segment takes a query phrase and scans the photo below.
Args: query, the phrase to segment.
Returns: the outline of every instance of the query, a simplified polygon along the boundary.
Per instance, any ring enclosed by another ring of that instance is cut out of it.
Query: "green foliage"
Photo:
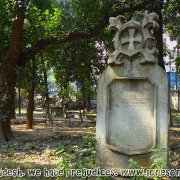
[[[174,152],[171,156],[170,158],[171,162],[174,161],[178,161],[180,157],[180,154],[176,152]]]
[[[65,44],[58,49],[53,51],[52,55],[50,55],[48,60],[50,64],[53,68],[54,73],[57,80],[57,83],[62,89],[58,95],[63,96],[63,94],[66,94],[63,89],[69,88],[68,87],[69,82],[76,82],[78,89],[77,93],[75,93],[75,97],[79,100],[81,101],[88,98],[89,94],[90,94],[93,99],[95,95],[97,79],[101,72],[105,69],[107,60],[107,56],[103,56],[104,47],[102,48],[96,48],[96,42],[91,41],[87,40],[80,40],[82,41],[78,41],[70,43]],[[102,55],[103,57],[105,59],[102,59]]]
[[[25,21],[24,20],[23,49],[24,54],[28,53],[37,42],[42,39],[56,37],[62,38],[73,31],[85,31],[94,26],[102,19],[102,13],[107,15],[109,8],[113,6],[114,2],[108,0],[102,1],[81,1],[73,0],[65,1],[61,0],[55,1],[56,0],[46,1],[37,0],[35,1],[29,1],[28,8]],[[72,101],[73,96],[80,100],[87,97],[90,93],[93,98],[93,88],[96,83],[98,76],[104,69],[106,64],[102,63],[101,55],[97,54],[103,52],[103,49],[99,50],[95,47],[97,42],[93,41],[81,40],[83,41],[70,42],[62,45],[61,47],[57,46],[48,49],[42,53],[44,57],[46,69],[52,66],[57,80],[57,84],[62,87],[59,94],[64,99],[65,103]],[[40,56],[36,56],[36,66],[38,70],[36,70],[36,77],[28,72],[31,68],[29,63],[22,67],[17,67],[16,71],[21,88],[29,90],[31,85],[31,80],[36,81],[36,92],[44,97],[46,90],[43,79],[43,74],[42,72],[44,68],[40,62]],[[80,91],[76,94],[69,89],[69,82],[73,82],[75,81],[79,84]],[[82,95],[82,83],[85,85],[84,91]]]
[[[23,149],[23,150],[27,151],[31,151],[29,150],[35,149],[33,148],[40,146],[38,144],[34,142],[35,143],[25,143]]]
[[[139,165],[139,163],[133,159],[131,157],[128,161],[129,165],[128,164],[129,169],[144,169],[144,167]],[[148,178],[144,176],[137,176],[135,177],[131,177],[130,179],[134,180],[138,178],[138,180],[147,180]]]
[[[166,167],[166,156],[165,156],[167,149],[157,148],[158,149],[154,149],[153,152],[154,155],[152,156],[153,162],[151,168],[154,169],[165,169]]]
[[[96,1],[88,0],[72,0],[72,5],[73,21],[74,25],[79,28],[76,30],[81,31],[88,30],[94,26],[102,17],[102,15],[106,14],[107,16],[110,12],[109,9],[113,6],[114,2],[110,0],[100,0]]]
[[[173,123],[174,124],[180,124],[180,114],[178,113],[172,113],[171,116]]]
[[[95,147],[95,141],[93,137],[86,135],[88,136],[84,136],[82,142],[82,146],[80,147],[76,145],[77,146],[69,146],[63,147],[65,146],[59,146],[56,151],[56,155],[57,153],[60,157],[60,160],[58,166],[58,168],[64,170],[65,173],[69,168],[74,169],[81,169],[86,168],[93,169],[96,167],[98,167],[96,160]]]
[[[101,69],[105,70],[104,69],[103,64],[101,63],[98,55],[98,51],[95,46],[95,42],[82,40],[80,41],[65,44],[58,50],[54,52],[53,51],[53,56],[51,61],[51,65],[54,67],[54,71],[57,79],[60,79],[60,83],[64,83],[65,84],[70,81],[72,82],[77,81],[79,82],[84,81],[84,82],[88,79],[91,81],[96,82],[96,80],[93,76],[99,75],[99,73],[103,71]]]
[[[157,169],[155,170],[160,169],[158,170],[166,169],[166,162],[165,155],[164,155],[167,150],[168,149],[164,149],[158,148],[153,150],[153,154],[151,158],[152,160],[152,164],[150,168],[153,169]],[[129,162],[129,168],[132,169],[143,169],[145,170],[146,168],[142,166],[140,166],[138,162],[135,160],[130,158],[128,162]],[[148,178],[149,177],[142,176],[138,176],[136,177],[130,177],[132,178],[129,178],[133,180],[138,178],[138,180],[147,180]],[[153,177],[154,180],[159,180],[162,178],[160,177]]]
[[[67,155],[69,154],[63,153],[61,156],[59,164],[57,168],[58,168],[64,171],[65,172],[67,172],[65,171],[69,169],[69,161],[71,160],[71,156]]]
[[[57,155],[58,155],[60,156],[60,160],[58,165],[57,168],[64,171],[65,173],[70,167],[72,159],[73,161],[73,156],[71,154],[67,153],[64,147],[62,146],[63,147],[58,147],[58,149],[56,151]],[[57,178],[60,179],[62,178]]]
[[[0,50],[2,50],[2,48],[7,48],[9,45],[11,33],[11,26],[13,11],[13,2],[11,1],[5,0],[1,0],[0,3],[0,9],[1,7],[0,16],[1,21],[0,26]]]
[[[60,155],[65,152],[64,146],[61,146],[61,145],[57,147],[56,152],[57,155]]]
[[[180,15],[179,17],[180,11],[180,3],[176,0],[170,0],[166,2],[165,7],[163,12],[164,18],[164,22],[166,30],[173,36],[176,38],[179,36],[180,32]]]
[[[96,143],[95,137],[94,139],[92,136],[88,135],[84,136],[83,135],[83,140],[82,140],[84,144],[88,146],[89,147],[95,147]]]
[[[64,87],[65,86],[61,86],[61,88],[60,88],[58,93],[59,97],[63,99],[63,103],[65,104],[69,104],[74,101],[75,101],[75,91],[72,86],[73,85],[69,84],[68,85]]]
[[[129,164],[128,167],[131,169],[138,169],[142,168],[139,164],[138,162],[131,158],[128,160]]]

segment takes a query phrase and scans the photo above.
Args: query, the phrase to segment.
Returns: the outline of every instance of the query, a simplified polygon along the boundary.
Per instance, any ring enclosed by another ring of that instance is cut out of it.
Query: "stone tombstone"
[[[158,15],[154,13],[146,14],[141,22],[133,20],[126,22],[125,18],[121,16],[117,16],[116,18],[111,17],[110,20],[109,30],[113,30],[115,34],[113,41],[115,49],[108,59],[108,66],[101,75],[98,81],[97,112],[96,138],[97,140],[97,153],[101,163],[107,168],[112,169],[128,168],[128,162],[129,158],[136,160],[141,166],[150,167],[152,162],[152,154],[154,149],[167,149],[168,145],[168,130],[170,114],[169,109],[169,80],[166,74],[158,65],[158,50],[156,49],[153,35],[153,31],[158,30]],[[167,151],[165,151],[163,155],[167,161]]]

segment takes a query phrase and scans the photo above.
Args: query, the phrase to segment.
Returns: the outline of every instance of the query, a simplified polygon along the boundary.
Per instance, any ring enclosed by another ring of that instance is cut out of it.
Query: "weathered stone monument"
[[[109,58],[107,67],[100,77],[98,82],[97,115],[96,137],[97,141],[97,154],[102,164],[107,168],[111,169],[128,168],[128,159],[131,158],[139,162],[139,164],[145,167],[150,167],[152,159],[150,159],[152,155],[152,151],[157,148],[167,148],[168,144],[169,107],[169,82],[168,77],[164,71],[158,66],[158,51],[154,45],[153,31],[158,30],[158,15],[154,13],[146,14],[141,22],[133,20],[126,22],[124,17],[120,16],[110,18],[110,24],[109,29],[114,31],[115,35],[113,41],[115,49]],[[163,156],[168,156],[167,151]]]

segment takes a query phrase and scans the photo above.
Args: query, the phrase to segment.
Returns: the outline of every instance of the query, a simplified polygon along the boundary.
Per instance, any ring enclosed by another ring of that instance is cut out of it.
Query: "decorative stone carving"
[[[157,14],[153,13],[149,14],[146,14],[141,24],[139,21],[131,20],[125,23],[125,18],[121,16],[117,16],[116,18],[110,18],[110,21],[109,30],[114,31],[115,31],[115,35],[113,39],[115,50],[110,56],[108,63],[111,65],[121,65],[122,63],[122,59],[125,58],[131,61],[133,60],[135,56],[137,56],[141,57],[141,62],[139,62],[143,64],[148,63],[156,63],[158,62],[157,55],[158,57],[158,52],[157,48],[154,47],[154,38],[152,34],[152,30],[156,30],[160,27],[159,26],[157,22],[158,18]]]

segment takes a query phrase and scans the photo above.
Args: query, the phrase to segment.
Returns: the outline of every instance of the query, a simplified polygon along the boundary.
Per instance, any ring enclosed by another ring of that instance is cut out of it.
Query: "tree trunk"
[[[0,139],[5,138],[6,140],[10,140],[14,137],[12,131],[11,132],[10,120],[13,114],[14,108],[15,87],[16,81],[16,77],[15,68],[20,58],[22,48],[23,32],[23,27],[25,15],[25,6],[24,1],[26,0],[20,0],[22,1],[15,0],[19,3],[14,3],[14,8],[13,6],[14,12],[12,18],[12,24],[11,28],[12,28],[9,46],[9,48],[5,49],[4,50],[1,46],[0,53],[0,105]]]
[[[48,88],[47,75],[46,71],[44,69],[44,77],[45,89],[46,93],[45,91],[46,103],[45,101],[46,105],[46,110],[48,117],[49,122],[50,120],[52,127],[53,125],[53,123],[50,111],[50,101]]]
[[[5,137],[3,132],[2,121],[0,119],[0,142],[5,139]]]
[[[18,85],[18,105],[19,115],[21,115],[21,102],[22,104],[21,99],[21,92],[20,85]]]
[[[172,114],[171,108],[170,110],[170,122],[169,126],[172,127],[173,127],[173,123]]]
[[[35,85],[36,70],[35,63],[35,59],[33,59],[32,62],[32,70],[31,74],[32,74],[30,85],[28,93],[28,99],[27,114],[27,119],[26,126],[27,124],[27,129],[33,129],[33,112],[35,109],[34,97]]]
[[[90,111],[91,107],[91,91],[90,88],[88,92],[87,103],[87,111]]]
[[[85,92],[85,87],[84,82],[81,82],[82,87],[82,91],[83,103],[82,102],[83,108],[82,106],[83,110],[83,115],[85,112],[86,105]]]
[[[45,90],[46,104],[46,110],[48,117],[49,122],[50,120],[52,127],[53,125],[53,123],[50,111],[50,101],[48,88],[47,73],[43,57],[43,55],[41,55],[41,62],[43,66],[44,81],[45,86]]]
[[[30,87],[30,91],[28,93],[28,99],[27,114],[27,119],[26,126],[27,124],[27,129],[33,129],[33,118],[34,104],[34,95],[35,83],[36,82],[32,81],[32,86]]]
[[[0,72],[0,111],[0,141],[2,138],[6,140],[10,140],[14,138],[13,134],[11,130],[10,121],[14,114],[14,106],[15,86],[16,76],[14,72],[15,71],[10,72],[6,69],[8,71],[5,71],[5,69],[2,72],[3,67]],[[5,65],[6,64],[3,64],[2,66],[4,65],[5,68]]]
[[[162,1],[160,5],[155,9],[154,10],[159,16],[159,30],[154,34],[155,36],[156,41],[156,45],[159,51],[158,62],[159,66],[164,70],[165,70],[165,67],[163,57],[163,19],[162,15],[163,1]]]

